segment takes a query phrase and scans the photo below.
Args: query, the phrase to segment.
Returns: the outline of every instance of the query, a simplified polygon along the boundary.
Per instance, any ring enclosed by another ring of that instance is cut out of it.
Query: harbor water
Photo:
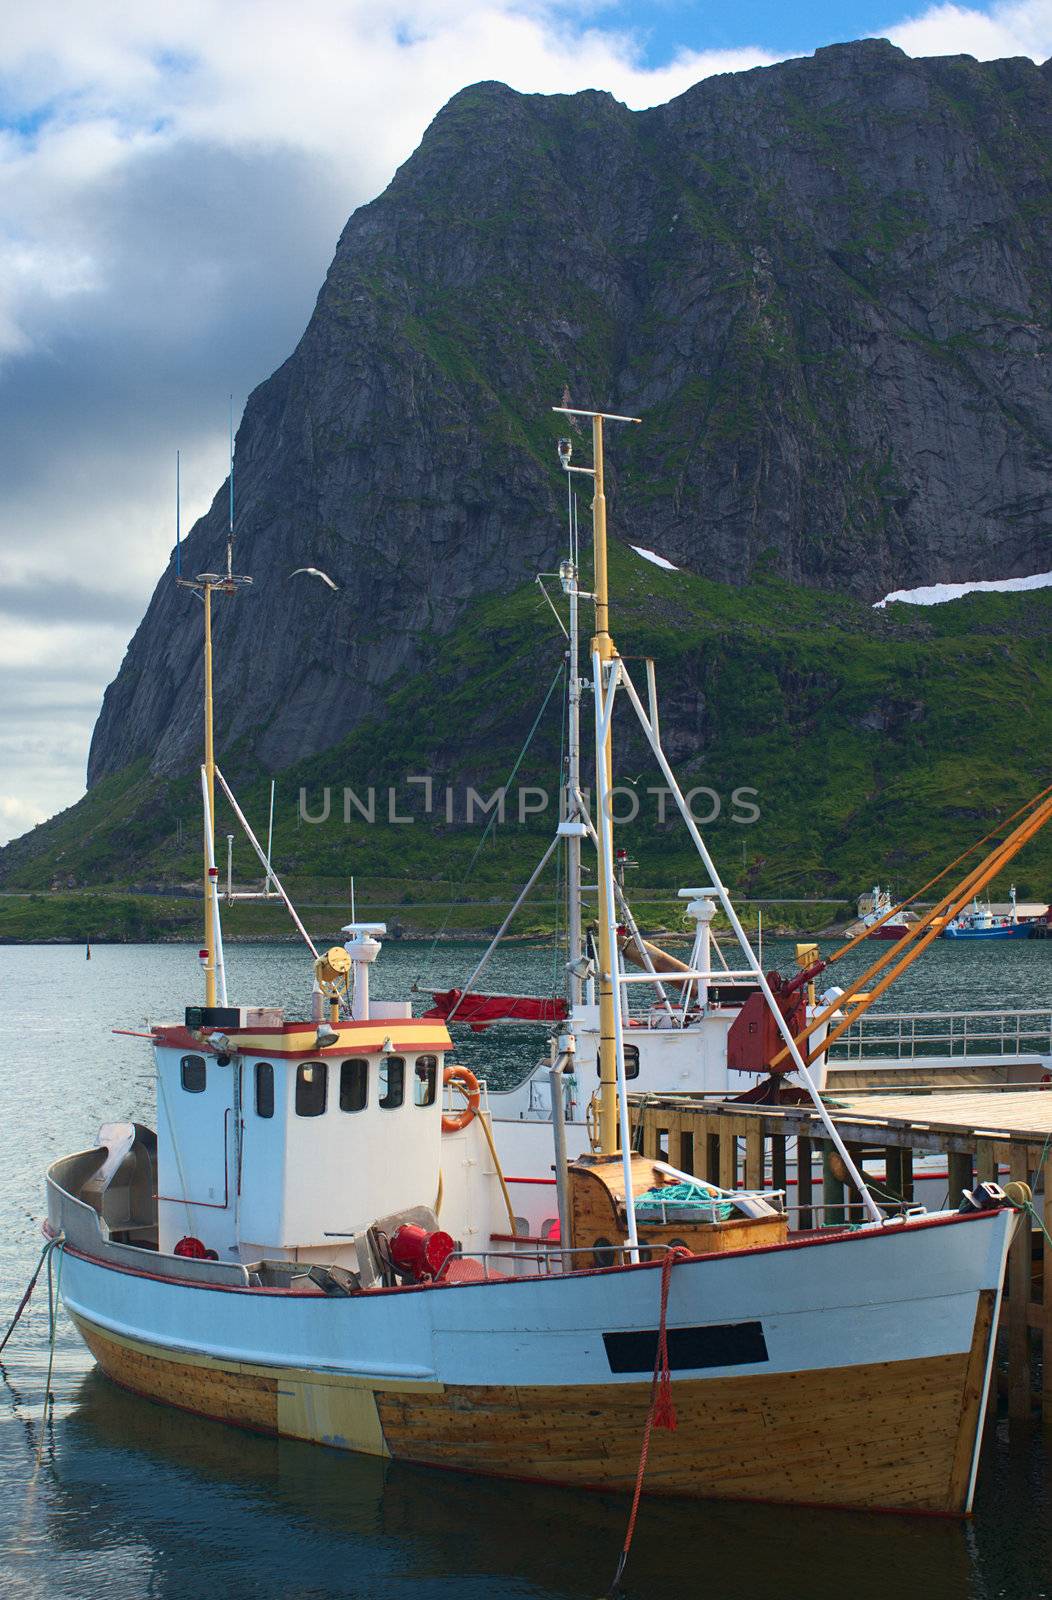
[[[502,1596],[549,1600],[592,1600],[608,1590],[626,1528],[627,1500],[412,1468],[249,1434],[182,1414],[123,1393],[100,1376],[66,1318],[59,1316],[54,1354],[54,1415],[41,1420],[49,1352],[47,1285],[43,1277],[0,1365],[0,1593],[12,1597],[126,1600],[321,1600],[332,1595],[384,1600],[479,1600]],[[623,1587],[625,1596],[803,1600],[884,1600],[890,1591],[931,1600],[1045,1600],[1052,1595],[1052,1481],[1048,1432],[1013,1432],[1002,1416],[987,1432],[975,1517],[967,1524],[931,1518],[807,1511],[762,1505],[644,1501]],[[40,1253],[44,1170],[55,1157],[90,1145],[104,1120],[155,1121],[149,1045],[133,1034],[199,1000],[197,950],[180,946],[97,946],[89,963],[81,947],[0,947],[0,985],[9,1026],[0,1093],[0,1328],[7,1326]],[[894,991],[895,1010],[1046,1008],[1052,1003],[1051,942],[933,946]],[[293,945],[244,945],[227,950],[231,1000],[304,1009],[310,968]],[[373,994],[401,998],[415,979],[428,988],[463,982],[482,947],[392,942],[374,970]],[[544,1035],[529,1029],[470,1035],[457,1055],[496,1087],[527,1071],[539,1054]],[[559,958],[540,945],[504,947],[487,971],[485,987],[552,992]],[[764,965],[790,964],[792,945],[769,943]],[[872,946],[847,959],[859,970]]]

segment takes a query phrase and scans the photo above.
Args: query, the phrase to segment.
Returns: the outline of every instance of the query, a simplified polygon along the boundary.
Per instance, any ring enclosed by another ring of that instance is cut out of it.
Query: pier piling
[[[1025,1215],[1011,1248],[1000,1322],[999,1351],[1004,1367],[999,1385],[1014,1426],[1039,1419],[1052,1430],[1052,1089],[1033,1087],[898,1091],[878,1088],[837,1095],[826,1103],[854,1162],[870,1176],[883,1206],[914,1204],[916,1156],[941,1155],[947,1162],[946,1192],[940,1202],[955,1210],[963,1190],[971,1191],[977,1182],[1021,1182],[1034,1191],[1033,1218]],[[760,1105],[689,1095],[653,1095],[630,1102],[634,1147],[725,1187],[772,1188],[789,1191],[787,1142],[796,1142],[796,1184],[790,1207],[798,1231],[861,1223],[863,1210],[844,1180],[843,1165],[822,1133],[818,1115],[809,1105]],[[816,1195],[813,1161],[820,1154],[822,1178]]]

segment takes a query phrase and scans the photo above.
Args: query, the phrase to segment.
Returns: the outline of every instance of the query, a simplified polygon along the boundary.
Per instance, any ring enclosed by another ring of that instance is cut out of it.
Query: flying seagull
[[[335,592],[338,592],[339,587],[326,573],[315,567],[309,566],[296,569],[288,575],[291,577],[301,574],[305,574],[313,576],[319,579]]]

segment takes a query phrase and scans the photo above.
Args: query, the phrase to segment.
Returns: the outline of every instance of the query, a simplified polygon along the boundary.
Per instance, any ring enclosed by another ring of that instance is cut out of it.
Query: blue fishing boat
[[[988,903],[985,907],[973,898],[971,910],[960,913],[943,928],[940,936],[947,939],[994,940],[1027,939],[1031,937],[1035,918],[1019,918],[1017,910],[1015,885],[1010,888],[1011,909],[1007,915],[995,915]]]

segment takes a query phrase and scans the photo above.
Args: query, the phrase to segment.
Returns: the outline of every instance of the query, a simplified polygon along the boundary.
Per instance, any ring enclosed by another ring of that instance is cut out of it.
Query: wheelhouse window
[[[381,1060],[379,1071],[379,1106],[384,1109],[393,1109],[402,1105],[404,1097],[405,1067],[405,1059],[397,1056],[388,1056]]]
[[[437,1057],[433,1055],[424,1055],[417,1058],[414,1070],[414,1104],[425,1107],[434,1104],[437,1093]]]
[[[274,1070],[272,1064],[264,1062],[258,1062],[255,1067],[255,1108],[257,1117],[272,1118],[274,1114]]]
[[[327,1063],[322,1061],[301,1064],[298,1068],[295,1093],[295,1112],[299,1117],[313,1117],[323,1115],[326,1109],[327,1087]]]
[[[205,1091],[206,1085],[206,1063],[203,1057],[195,1055],[186,1055],[181,1060],[181,1085],[184,1091],[191,1093],[200,1093]]]
[[[363,1058],[352,1058],[342,1062],[340,1076],[339,1105],[342,1112],[357,1112],[366,1108],[368,1096],[368,1061]]]
[[[640,1069],[640,1058],[638,1046],[624,1044],[624,1051],[625,1075],[626,1080],[638,1078]],[[597,1061],[597,1076],[601,1076],[601,1062]]]

